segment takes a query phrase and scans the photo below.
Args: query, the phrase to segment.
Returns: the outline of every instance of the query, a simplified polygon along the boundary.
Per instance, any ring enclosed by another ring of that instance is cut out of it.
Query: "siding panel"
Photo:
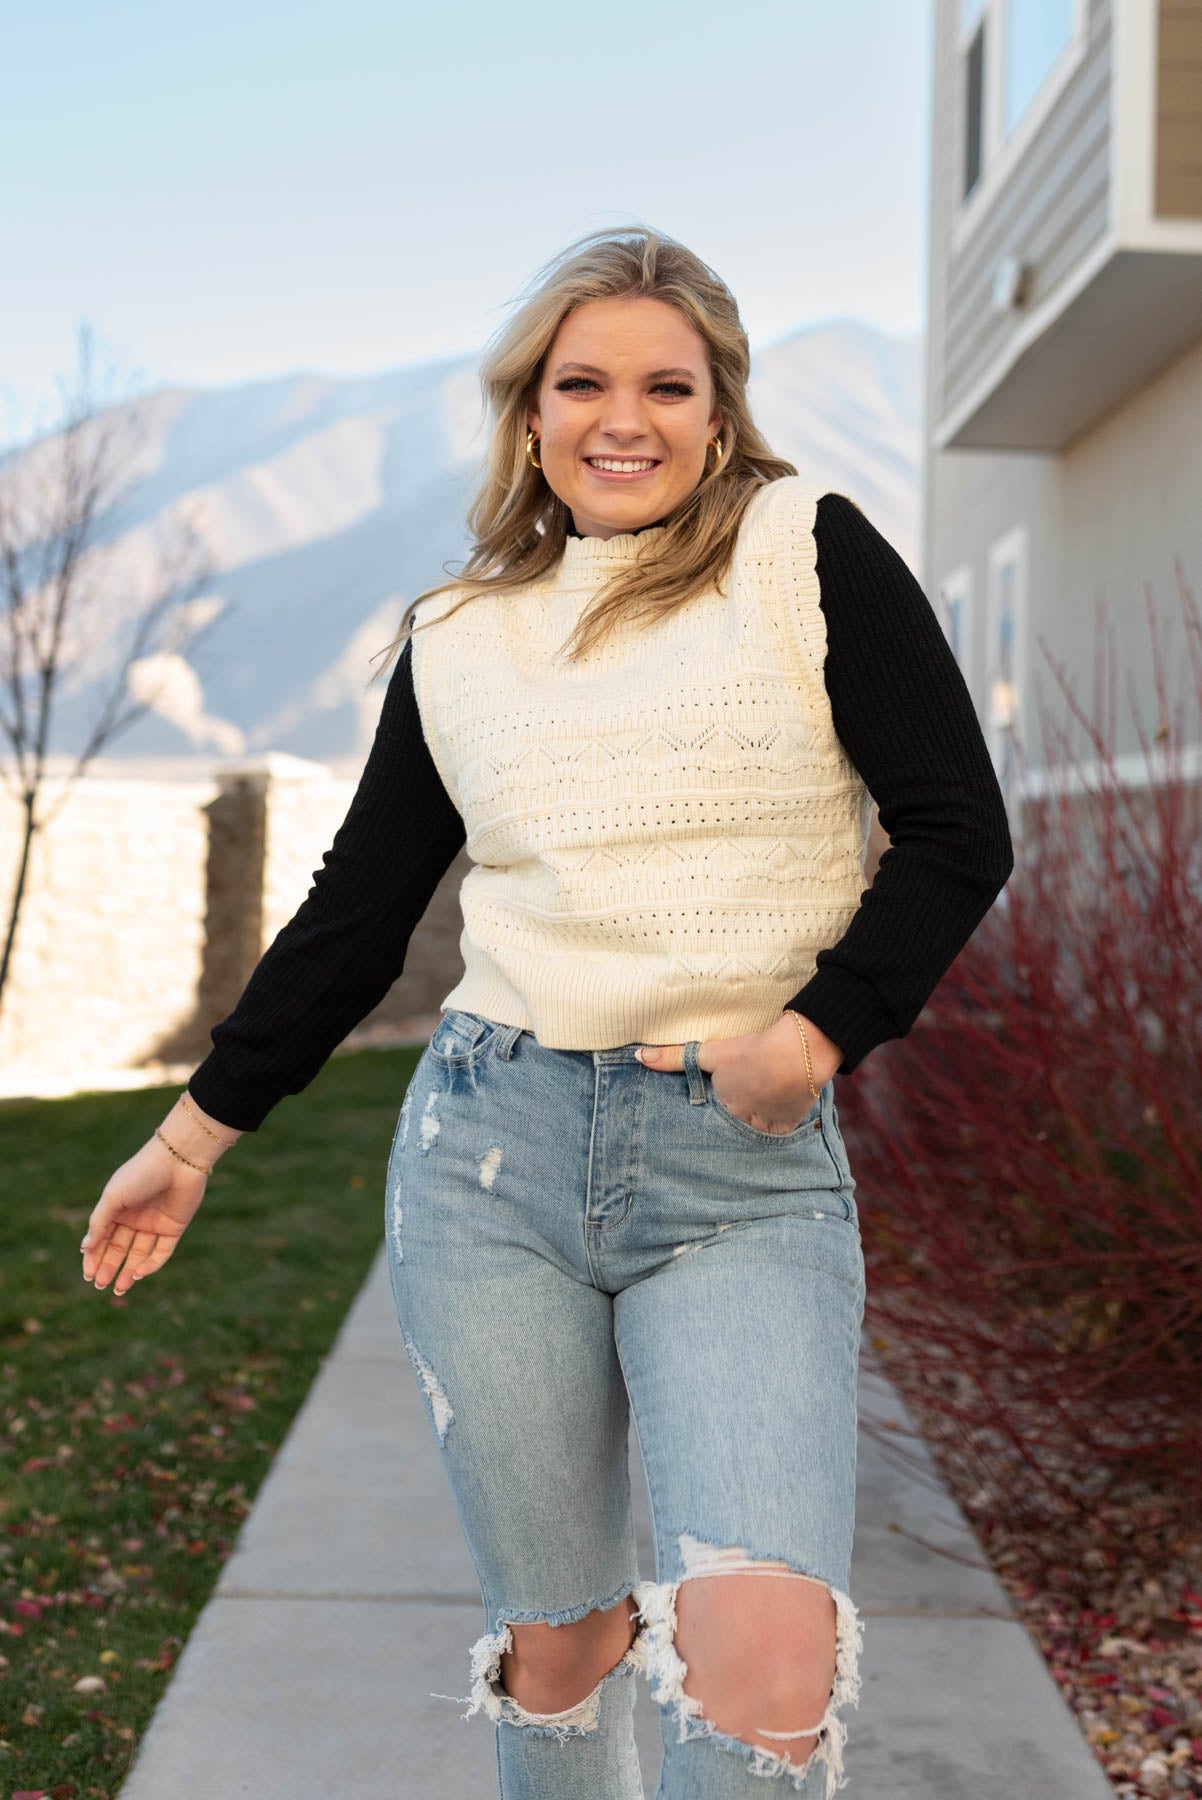
[[[1155,211],[1159,217],[1202,218],[1202,0],[1160,0],[1158,15]]]

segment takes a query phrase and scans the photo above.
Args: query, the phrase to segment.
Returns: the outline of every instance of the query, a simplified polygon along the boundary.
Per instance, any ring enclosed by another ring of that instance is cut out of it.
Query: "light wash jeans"
[[[397,1314],[481,1585],[487,1629],[471,1651],[472,1694],[458,1697],[494,1721],[501,1800],[643,1800],[632,1725],[635,1671],[645,1672],[658,1705],[665,1752],[657,1800],[762,1800],[766,1775],[812,1800],[829,1800],[844,1777],[842,1704],[859,1704],[862,1621],[848,1593],[855,1499],[857,1361],[866,1288],[854,1185],[828,1081],[804,1122],[787,1135],[765,1133],[725,1109],[689,1043],[683,1072],[647,1070],[629,1045],[595,1052],[547,1049],[530,1032],[454,1008],[443,1015],[404,1095],[388,1165],[386,1238]],[[715,1728],[681,1684],[687,1668],[673,1644],[680,1582],[770,1560],[828,1586],[836,1605],[836,1674],[813,1754],[803,1763]],[[584,1700],[560,1713],[530,1713],[506,1692],[499,1677],[513,1622],[569,1623],[633,1594],[640,1610],[632,1648]],[[631,1515],[628,1446],[630,1407],[648,1480],[656,1540],[656,1581],[640,1580]]]

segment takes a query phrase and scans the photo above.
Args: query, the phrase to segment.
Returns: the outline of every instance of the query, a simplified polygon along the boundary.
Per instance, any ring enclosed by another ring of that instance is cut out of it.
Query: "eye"
[[[652,391],[665,391],[681,397],[691,396],[694,390],[689,384],[679,381],[666,380],[656,384]],[[557,391],[571,391],[596,386],[595,380],[587,377],[570,377],[561,380],[555,384]]]

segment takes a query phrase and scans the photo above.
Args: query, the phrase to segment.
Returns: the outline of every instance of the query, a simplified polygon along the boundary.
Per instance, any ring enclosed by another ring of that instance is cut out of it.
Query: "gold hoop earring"
[[[707,442],[707,450],[711,445],[715,450],[716,454],[713,468],[716,470],[721,463],[723,454],[723,445],[721,436],[719,435]]]
[[[541,469],[542,465],[535,455],[534,447],[540,440],[536,438],[532,428],[528,428],[526,447],[527,458],[534,469]]]

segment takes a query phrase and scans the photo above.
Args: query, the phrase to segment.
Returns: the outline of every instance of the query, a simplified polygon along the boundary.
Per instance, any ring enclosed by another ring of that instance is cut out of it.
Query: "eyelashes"
[[[681,397],[688,397],[694,393],[694,389],[686,383],[675,381],[665,381],[656,384],[652,391],[667,391]],[[584,377],[564,378],[555,384],[557,391],[568,391],[577,390],[582,387],[591,387],[596,385],[592,378]]]

